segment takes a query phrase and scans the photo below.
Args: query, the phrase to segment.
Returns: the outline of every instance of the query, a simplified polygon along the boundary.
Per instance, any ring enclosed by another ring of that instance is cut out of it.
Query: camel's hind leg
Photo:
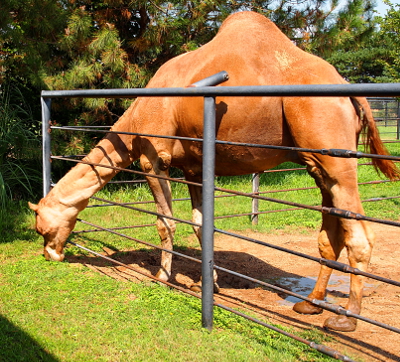
[[[146,177],[154,198],[156,204],[157,212],[166,216],[172,216],[172,198],[170,185],[170,181],[148,176],[150,177]],[[168,171],[171,160],[171,155],[166,152],[159,152],[156,156],[150,157],[143,155],[140,158],[141,168],[146,172],[152,174],[169,177],[169,172]],[[172,251],[174,235],[176,228],[175,221],[159,216],[156,223],[157,229],[161,240],[162,248],[168,250]],[[171,275],[172,261],[172,254],[166,251],[162,251],[161,260],[161,267],[156,276],[161,280],[168,281]]]
[[[366,271],[369,262],[374,241],[374,235],[367,222],[340,218],[328,215],[323,215],[323,222],[318,241],[320,254],[324,259],[337,260],[343,248],[346,247],[350,266]],[[363,210],[358,193],[356,166],[356,160],[330,159],[322,168],[308,163],[308,169],[320,188],[323,196],[323,206],[331,206],[363,214]],[[354,313],[359,314],[361,310],[361,305],[363,285],[363,276],[351,275],[349,300],[346,308]],[[324,300],[327,285],[333,269],[321,265],[319,276],[314,289],[308,298]],[[325,327],[342,331],[353,331],[356,327],[356,320],[345,316],[334,316],[325,320]],[[293,307],[296,312],[307,314],[314,314],[322,312],[321,308],[307,302],[300,302]]]
[[[192,221],[197,224],[202,225],[202,188],[198,186],[188,185],[189,191],[191,196],[192,208]],[[193,229],[199,241],[200,245],[202,245],[202,228],[198,226],[193,226]],[[219,287],[217,283],[218,276],[216,271],[214,269],[213,273],[214,285],[214,292],[217,293],[219,292]],[[201,288],[202,284],[201,280],[197,282],[190,287],[191,290],[197,292],[201,292]],[[201,177],[196,177],[185,175],[187,180],[199,183],[201,182]]]

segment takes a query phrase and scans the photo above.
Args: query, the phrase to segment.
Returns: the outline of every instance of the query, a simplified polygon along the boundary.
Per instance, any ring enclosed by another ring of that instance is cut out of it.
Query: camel
[[[215,37],[208,43],[195,50],[176,57],[162,65],[146,87],[152,88],[169,87],[185,87],[220,71],[227,71],[230,79],[220,86],[319,84],[346,84],[334,67],[325,61],[298,48],[268,19],[257,13],[246,11],[232,14],[224,21]],[[357,150],[359,135],[364,131],[370,153],[388,154],[379,136],[367,99],[359,97],[216,97],[217,140],[317,149],[326,148]],[[323,206],[340,208],[363,214],[357,183],[357,160],[353,158],[338,158],[312,153],[219,144],[216,148],[215,175],[230,176],[261,172],[288,161],[304,164],[321,191]],[[142,170],[150,175],[168,176],[170,167],[176,167],[182,170],[187,181],[202,182],[202,142],[111,133],[104,137],[83,160],[88,162],[125,168],[139,158]],[[62,261],[64,245],[75,224],[78,213],[87,206],[89,198],[104,186],[119,171],[92,165],[78,164],[69,171],[37,205],[29,204],[36,214],[36,231],[44,237],[44,254],[47,259]],[[203,138],[203,101],[201,97],[138,97],[110,130],[145,134]],[[344,219],[324,214],[318,240],[319,253],[324,258],[336,261],[343,248],[347,248],[349,263],[353,267],[366,272],[374,242],[374,235],[367,221]],[[147,180],[152,192],[159,214],[172,217],[171,191],[169,181],[148,176]],[[356,314],[360,313],[364,277],[352,275],[347,309]],[[175,223],[172,219],[158,217],[156,224],[163,248],[172,251]],[[332,270],[322,264],[314,289],[308,298],[323,300]],[[323,326],[334,330],[351,331],[356,329],[356,319],[341,315],[328,318]],[[202,224],[201,188],[189,184],[194,223]],[[400,175],[393,162],[381,159],[373,159],[374,166],[392,180]],[[171,275],[172,254],[163,251],[158,278],[167,281]],[[307,301],[302,301],[294,305],[295,312],[306,314],[317,314],[323,312],[321,308]],[[194,227],[194,231],[201,242],[201,227]]]

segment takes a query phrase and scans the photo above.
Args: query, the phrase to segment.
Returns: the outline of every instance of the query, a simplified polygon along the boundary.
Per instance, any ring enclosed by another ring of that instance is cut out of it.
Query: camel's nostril
[[[58,254],[55,250],[48,246],[46,246],[44,250],[44,255],[47,260],[58,261],[63,261],[65,256],[63,255],[65,254]]]

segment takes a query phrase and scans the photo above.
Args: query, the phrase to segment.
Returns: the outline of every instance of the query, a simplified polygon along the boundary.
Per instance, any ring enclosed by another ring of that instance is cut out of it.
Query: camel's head
[[[47,260],[60,261],[64,261],[64,255],[63,251],[66,241],[76,222],[76,217],[71,217],[67,212],[63,212],[45,205],[44,198],[36,205],[29,202],[29,206],[36,214],[36,230],[44,239],[44,255]]]

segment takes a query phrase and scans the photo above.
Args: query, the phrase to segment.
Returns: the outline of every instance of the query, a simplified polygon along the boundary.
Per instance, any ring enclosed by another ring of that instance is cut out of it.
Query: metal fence
[[[214,203],[216,187],[214,182],[215,154],[215,144],[243,145],[244,144],[215,140],[215,98],[219,96],[262,96],[266,97],[287,96],[316,96],[320,97],[337,96],[380,96],[391,97],[400,95],[400,84],[314,85],[276,86],[213,87],[221,77],[221,73],[214,78],[206,80],[197,87],[183,88],[91,90],[59,91],[43,91],[41,95],[43,129],[43,177],[44,181],[43,190],[44,196],[48,193],[52,185],[51,176],[51,160],[55,158],[60,159],[68,158],[51,156],[51,143],[50,132],[52,128],[57,128],[51,126],[51,98],[91,97],[97,98],[126,98],[154,96],[161,97],[204,97],[204,132],[203,139],[191,139],[203,142],[203,186],[202,261],[189,257],[194,262],[202,262],[202,313],[203,327],[211,330],[213,322],[213,307],[216,305],[304,343],[321,352],[341,360],[350,361],[348,357],[325,346],[316,344],[233,310],[223,305],[215,303],[213,297],[213,269],[222,270],[245,279],[255,280],[244,275],[214,265],[214,233],[219,232],[273,248],[277,248],[276,246],[216,228],[214,224]],[[246,196],[255,200],[260,199],[292,206],[304,208],[320,212],[328,212],[339,217],[349,217],[400,226],[400,223],[377,219],[334,208],[319,207],[284,201],[252,193],[234,192],[238,195]],[[335,313],[350,316],[399,333],[400,329],[355,314],[341,307],[335,306],[323,301],[310,300],[306,297],[261,281],[257,279],[257,284],[309,301]],[[395,285],[400,286],[399,282],[356,270],[345,264],[314,257],[283,248],[278,249],[326,265],[334,269],[366,276]],[[317,149],[302,149],[294,147],[284,147],[264,145],[261,147],[317,153],[339,157],[349,157],[358,158],[379,156],[346,150]],[[122,236],[128,237],[118,231],[109,229],[80,220],[85,223],[106,231]],[[165,283],[197,297],[198,295],[169,283]],[[172,218],[176,221],[183,222],[193,225],[193,222]],[[143,241],[138,241],[145,244],[166,251],[159,247]],[[188,256],[172,251],[173,254],[188,258]],[[246,147],[260,147],[260,145],[245,144]],[[126,204],[120,206],[133,209],[138,209]],[[153,212],[149,213],[159,217],[167,217]],[[388,157],[399,162],[399,157]],[[129,172],[144,174],[140,172],[129,170]],[[105,257],[111,261],[118,264],[115,260]],[[145,135],[153,137],[161,137],[156,135]],[[185,183],[183,179],[175,181]],[[224,192],[233,192],[224,188]],[[128,238],[138,242],[136,238]],[[103,258],[102,254],[94,253]],[[82,162],[78,160],[71,160],[75,162]],[[117,203],[107,200],[111,204]]]
[[[380,97],[380,98],[373,97],[369,97],[368,100],[376,122],[380,129],[380,133],[384,141],[389,139],[389,140],[394,138],[398,140],[400,139],[400,102],[399,98]]]

